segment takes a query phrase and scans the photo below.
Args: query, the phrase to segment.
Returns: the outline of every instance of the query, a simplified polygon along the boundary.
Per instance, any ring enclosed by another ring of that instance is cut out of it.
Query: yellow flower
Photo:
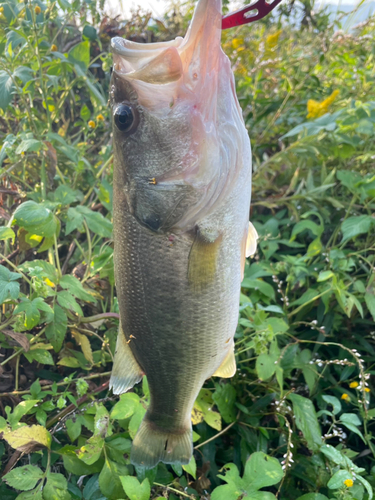
[[[93,129],[97,126],[96,125],[95,121],[91,120],[88,122],[88,126]]]
[[[346,401],[350,401],[350,397],[347,393],[343,393],[345,394],[342,394],[341,399]]]
[[[51,51],[54,52],[58,50],[58,48],[54,43],[51,47]]]
[[[45,279],[44,280],[44,281],[47,285],[51,287],[55,287],[55,285],[52,281],[47,278]]]
[[[21,156],[24,157],[25,156],[25,152],[21,152]]]
[[[364,391],[367,393],[371,392],[369,388],[367,386],[366,388],[365,386]]]
[[[269,50],[275,48],[278,42],[280,36],[282,32],[282,30],[279,30],[275,33],[267,36],[266,41],[266,50]]]
[[[242,38],[234,38],[232,41],[232,48],[236,50],[242,47],[244,43],[244,39]]]
[[[307,118],[317,118],[324,115],[324,114],[328,113],[329,108],[339,94],[339,90],[335,90],[328,98],[321,102],[316,101],[311,99],[307,101],[307,109],[308,113]]]
[[[2,6],[0,6],[0,13],[3,13],[4,11],[4,7]]]
[[[354,381],[355,382],[351,382],[349,386],[350,388],[354,388],[354,389],[358,387],[359,385],[359,383]]]
[[[104,121],[104,116],[101,114],[100,113],[97,117],[97,121]]]
[[[36,15],[37,13],[37,15],[41,13],[41,9],[40,6],[36,5],[38,6],[35,6],[34,11]]]
[[[344,481],[344,483],[348,488],[352,487],[354,483],[352,479],[348,479]]]

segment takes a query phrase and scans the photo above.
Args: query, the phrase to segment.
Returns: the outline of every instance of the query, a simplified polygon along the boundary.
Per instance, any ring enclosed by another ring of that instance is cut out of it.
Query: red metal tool
[[[223,17],[222,24],[222,30],[250,23],[257,21],[263,18],[271,12],[282,0],[272,0],[268,1],[264,0],[258,0],[238,10]]]

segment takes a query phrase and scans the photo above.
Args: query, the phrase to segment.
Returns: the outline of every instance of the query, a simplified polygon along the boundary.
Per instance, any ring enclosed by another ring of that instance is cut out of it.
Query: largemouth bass
[[[110,99],[113,119],[114,171],[114,213],[115,275],[121,322],[110,385],[116,395],[130,390],[146,374],[150,391],[150,405],[133,442],[131,460],[133,464],[151,468],[159,462],[188,464],[192,455],[191,410],[204,381],[212,376],[232,377],[236,370],[233,339],[238,321],[240,285],[246,256],[255,252],[256,232],[249,222],[251,186],[251,156],[250,143],[236,95],[234,79],[229,60],[221,48],[221,0],[199,0],[186,36],[172,41],[152,44],[139,44],[119,38],[112,39],[114,65],[110,91]]]

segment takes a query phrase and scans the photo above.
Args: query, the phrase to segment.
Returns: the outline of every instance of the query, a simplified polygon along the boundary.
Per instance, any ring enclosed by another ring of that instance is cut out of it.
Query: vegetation
[[[258,253],[246,266],[242,288],[239,325],[236,333],[237,375],[231,380],[210,379],[201,392],[193,412],[195,454],[188,467],[159,466],[147,472],[129,465],[129,449],[148,402],[147,380],[119,399],[107,392],[118,326],[118,308],[113,278],[111,125],[107,101],[110,65],[109,39],[117,34],[139,41],[168,39],[184,33],[192,9],[191,4],[171,11],[164,24],[139,11],[126,23],[106,17],[95,0],[26,1],[7,0],[0,4],[0,249],[0,433],[0,458],[5,479],[0,489],[1,500],[106,500],[191,499],[248,500],[313,500],[342,499],[371,500],[375,486],[374,395],[371,379],[375,357],[375,184],[374,165],[375,87],[375,19],[370,19],[346,34],[323,13],[314,14],[310,3],[284,6],[282,17],[270,17],[257,24],[224,32],[223,45],[235,68],[239,97],[252,142],[254,167],[252,219],[260,235]],[[295,25],[293,11],[302,7],[301,25]]]

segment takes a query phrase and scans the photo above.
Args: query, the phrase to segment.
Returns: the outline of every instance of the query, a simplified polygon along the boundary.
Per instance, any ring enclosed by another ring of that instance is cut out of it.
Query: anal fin
[[[216,273],[218,252],[222,238],[220,234],[214,239],[205,234],[198,228],[189,256],[188,269],[188,276],[189,284],[194,290],[199,291],[203,289],[213,281]]]
[[[225,378],[230,378],[234,376],[236,372],[236,363],[234,351],[234,347],[233,345],[233,349],[230,350],[224,360],[220,366],[213,375],[218,377]]]
[[[124,334],[120,323],[117,341],[113,368],[112,371],[109,388],[112,389],[114,394],[121,394],[132,388],[136,383],[140,382],[144,374],[144,373],[136,360],[133,354]]]

